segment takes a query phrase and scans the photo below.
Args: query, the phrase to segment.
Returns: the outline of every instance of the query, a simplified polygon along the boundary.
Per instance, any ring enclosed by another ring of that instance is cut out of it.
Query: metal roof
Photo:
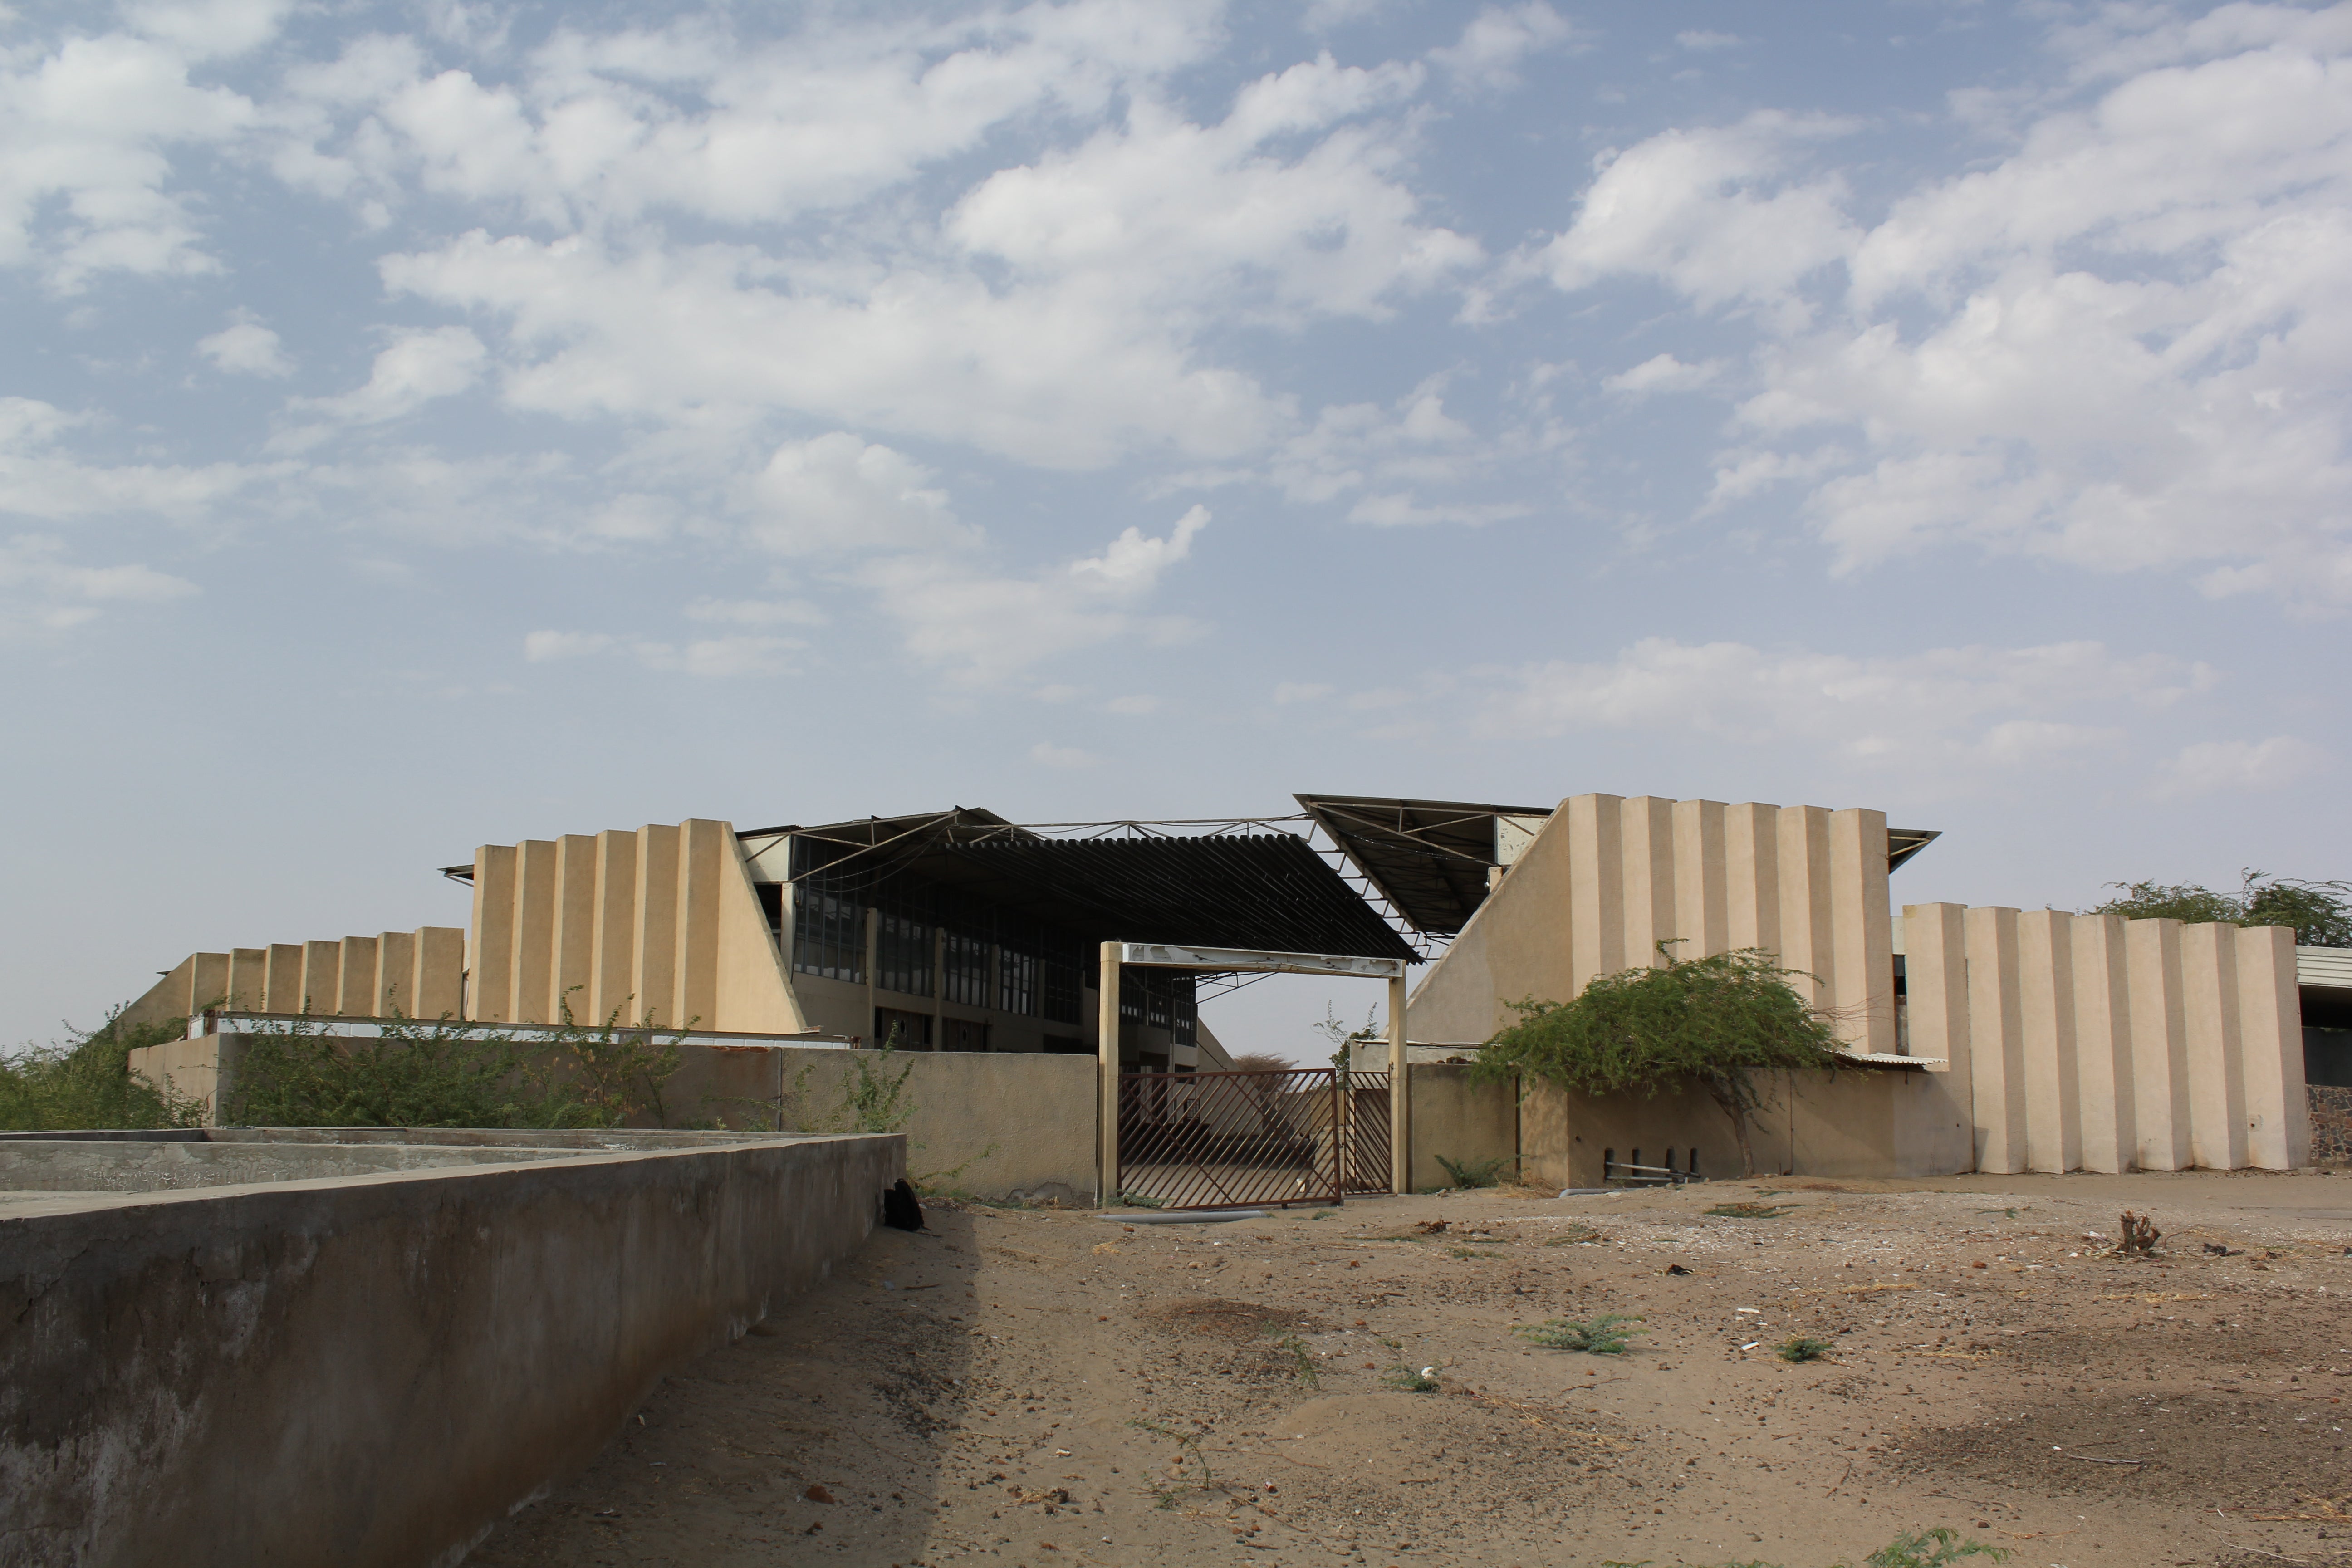
[[[1556,808],[1403,798],[1300,794],[1293,797],[1413,930],[1446,937],[1458,933],[1487,896],[1492,868],[1504,863],[1497,843],[1498,828],[1515,819],[1546,819]],[[1889,828],[1890,873],[1939,836],[1939,830]]]
[[[1237,820],[1230,832],[1185,838],[1139,832],[1129,837],[1053,837],[988,813],[961,807],[935,814],[829,825],[794,830],[793,877],[822,871],[882,889],[898,877],[919,879],[1059,927],[1084,939],[1331,953],[1420,962],[1420,956],[1300,835]]]

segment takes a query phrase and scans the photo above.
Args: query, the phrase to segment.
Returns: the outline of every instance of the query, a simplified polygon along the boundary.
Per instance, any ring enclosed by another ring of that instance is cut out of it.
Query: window
[[[877,984],[880,989],[926,997],[932,994],[933,925],[908,910],[883,906],[878,916]]]
[[[814,877],[793,883],[793,967],[796,971],[827,978],[863,984],[865,977],[865,904],[843,893],[829,889]]]
[[[999,949],[999,1010],[1021,1016],[1034,1016],[1037,1008],[1037,980],[1038,960],[1031,953],[1018,952],[1009,947]]]
[[[873,1043],[877,1046],[887,1044],[897,1049],[927,1050],[930,1047],[932,1018],[929,1015],[878,1006],[875,1011]]]
[[[945,932],[942,946],[943,994],[948,1002],[982,1008],[991,1005],[990,944],[983,937],[951,929]]]

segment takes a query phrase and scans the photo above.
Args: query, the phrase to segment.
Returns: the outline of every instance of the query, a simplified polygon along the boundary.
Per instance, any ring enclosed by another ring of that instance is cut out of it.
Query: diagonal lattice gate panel
[[[1339,1203],[1345,1194],[1389,1191],[1388,1077],[1318,1068],[1265,1072],[1124,1073],[1119,1078],[1119,1192],[1125,1196],[1175,1209]]]

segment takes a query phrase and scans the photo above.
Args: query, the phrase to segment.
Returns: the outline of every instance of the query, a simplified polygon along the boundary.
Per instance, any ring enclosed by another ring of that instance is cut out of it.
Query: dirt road
[[[931,1209],[926,1234],[878,1233],[850,1270],[665,1384],[592,1468],[500,1529],[468,1561],[487,1565],[836,1563],[846,1565],[1246,1563],[1556,1565],[1856,1563],[1901,1531],[1944,1525],[2050,1568],[2352,1562],[2352,1173],[1951,1178],[1937,1184],[1743,1183],[1569,1200],[1506,1191],[1360,1202],[1213,1226],[1127,1226],[1085,1214],[952,1205]],[[1638,1315],[1628,1351],[1600,1355],[1537,1347],[1514,1326]],[[2151,1213],[2166,1233],[2152,1261],[2103,1257],[2122,1207]],[[1818,1360],[1780,1359],[1790,1339],[1820,1341]]]

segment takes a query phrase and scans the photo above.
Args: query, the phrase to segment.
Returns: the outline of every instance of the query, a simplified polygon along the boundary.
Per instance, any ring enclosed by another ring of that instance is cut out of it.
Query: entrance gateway
[[[1396,1069],[1405,1059],[1406,983],[1404,961],[1347,955],[1109,942],[1101,944],[1097,1202],[1107,1208],[1129,1196],[1163,1208],[1191,1209],[1342,1203],[1349,1193],[1409,1191],[1410,1072]],[[1178,969],[1201,973],[1301,973],[1386,981],[1391,1071],[1374,1074],[1329,1068],[1269,1072],[1121,1072],[1119,1054],[1119,973],[1125,967]]]

